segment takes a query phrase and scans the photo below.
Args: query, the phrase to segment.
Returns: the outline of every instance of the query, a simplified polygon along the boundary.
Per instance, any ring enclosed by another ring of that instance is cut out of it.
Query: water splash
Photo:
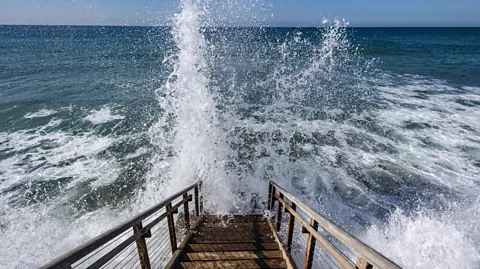
[[[173,71],[164,86],[157,91],[160,105],[165,112],[160,121],[150,130],[162,149],[168,152],[168,162],[161,162],[161,168],[155,172],[163,171],[167,180],[161,182],[161,188],[167,189],[175,189],[179,186],[185,186],[198,180],[204,180],[204,195],[206,203],[206,208],[215,212],[228,212],[232,210],[233,203],[229,183],[225,180],[227,176],[223,168],[226,157],[222,150],[227,148],[223,143],[219,134],[217,113],[214,98],[215,94],[210,87],[210,72],[207,60],[207,43],[203,34],[200,23],[202,12],[198,5],[188,0],[181,3],[181,12],[174,17],[174,25],[172,31],[178,50],[177,54],[172,58],[174,62]]]
[[[440,215],[438,213],[423,211],[408,214],[397,209],[390,217],[388,223],[383,227],[375,225],[370,228],[364,238],[366,242],[386,255],[399,263],[403,268],[473,268],[480,263],[480,251],[475,245],[472,237],[478,236],[478,224],[463,221],[471,218],[459,220],[460,215],[456,212],[445,212]],[[478,208],[474,208],[467,209],[463,208],[461,210],[468,211],[478,218],[479,216]],[[475,228],[472,230],[468,230],[469,227]]]

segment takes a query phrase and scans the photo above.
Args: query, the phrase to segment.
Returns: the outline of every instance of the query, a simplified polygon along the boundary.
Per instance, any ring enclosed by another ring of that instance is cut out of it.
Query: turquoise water
[[[464,268],[478,267],[479,259],[480,121],[480,28],[206,28],[201,32],[206,44],[195,36],[182,47],[175,40],[170,27],[0,26],[0,227],[3,268],[35,267],[92,236],[139,210],[151,205],[180,187],[199,178],[204,179],[212,202],[207,209],[216,212],[264,212],[268,180],[275,179],[363,240],[382,250],[382,243],[392,247],[384,253],[406,267],[424,267],[433,260],[448,265],[462,259]],[[442,251],[448,251],[452,256],[436,257]]]

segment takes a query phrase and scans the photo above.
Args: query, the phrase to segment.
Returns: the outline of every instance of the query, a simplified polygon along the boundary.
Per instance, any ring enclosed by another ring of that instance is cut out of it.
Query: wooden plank
[[[269,268],[276,268],[281,269],[286,268],[286,262],[282,259],[257,259],[255,260],[239,260],[217,261],[206,261],[184,262],[179,262],[176,268],[236,268],[254,269]]]
[[[203,229],[196,232],[197,236],[199,234],[206,233],[235,234],[273,234],[273,232],[269,230],[263,229],[253,229],[255,228],[249,229],[238,229],[236,228],[230,229],[210,228],[206,230]]]
[[[271,231],[268,226],[254,227],[247,227],[243,226],[245,227],[202,227],[197,230],[199,233],[204,232],[222,231],[223,232],[235,232],[239,231],[244,232],[269,232]]]
[[[283,258],[283,254],[278,250],[270,250],[268,251],[237,251],[231,252],[233,251],[215,252],[200,252],[186,253],[182,256],[181,261],[201,261],[224,260],[235,260],[258,259],[279,259]]]
[[[238,227],[268,227],[268,224],[265,222],[257,222],[255,223],[202,223],[202,224],[201,228],[206,227],[223,227],[227,228]]]
[[[212,238],[196,237],[191,240],[191,243],[196,244],[207,244],[226,243],[271,243],[275,242],[275,238]]]
[[[247,243],[213,244],[195,244],[191,243],[186,248],[186,252],[205,252],[228,251],[247,251],[268,250],[278,250],[279,248],[278,243]]]
[[[233,223],[245,223],[264,222],[266,221],[265,216],[261,215],[248,215],[244,214],[246,215],[225,215],[220,217],[216,215],[206,215],[203,217],[204,221],[204,223],[216,223],[220,222]]]
[[[181,256],[185,251],[186,247],[188,244],[193,235],[193,231],[188,231],[187,235],[185,237],[179,247],[172,256],[169,261],[165,267],[165,269],[170,269],[174,268],[174,267]],[[192,227],[194,231],[198,226],[201,220],[202,219],[197,219],[194,223]]]
[[[298,268],[295,262],[289,252],[286,251],[283,244],[280,239],[278,234],[275,233],[274,236],[276,241],[279,246],[287,265],[287,268],[290,269],[298,269]],[[273,220],[268,220],[268,223],[272,231],[274,230],[274,225],[272,221]]]
[[[202,236],[207,237],[205,236],[216,237],[232,236],[237,237],[272,237],[273,233],[270,231],[258,231],[254,232],[248,231],[237,231],[239,232],[232,231],[230,232],[226,231],[214,230],[212,231],[200,231],[196,233],[196,236]]]

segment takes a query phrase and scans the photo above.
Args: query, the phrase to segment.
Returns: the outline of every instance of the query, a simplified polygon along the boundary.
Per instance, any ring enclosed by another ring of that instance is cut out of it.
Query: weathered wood
[[[191,243],[197,244],[200,243],[204,244],[225,243],[233,243],[231,242],[240,243],[271,243],[276,241],[272,238],[265,238],[261,239],[255,238],[248,239],[248,238],[244,239],[240,238],[212,238],[194,237],[196,238],[192,238]]]
[[[171,214],[168,214],[167,219],[169,231],[169,235],[171,247],[172,255],[177,249],[177,244],[176,233],[175,229],[174,218],[173,213],[169,213]],[[166,207],[166,211],[168,212],[172,210],[172,205],[170,202]]]
[[[181,261],[202,261],[225,260],[232,260],[255,259],[282,259],[283,257],[281,251],[277,250],[271,250],[269,251],[238,251],[234,252],[230,251],[212,252],[204,252],[186,253],[182,256]]]
[[[269,210],[273,210],[275,201],[276,188],[275,188],[272,183],[271,186],[271,196],[269,202]]]
[[[292,210],[290,206],[283,200],[277,195],[277,199],[289,210],[290,214],[294,215],[296,219],[302,226],[302,232],[307,233],[314,236],[317,241],[340,263],[343,268],[348,269],[354,269],[354,267],[346,257],[341,253],[329,242],[315,229],[300,215],[296,211]]]
[[[356,264],[356,268],[359,269],[373,269],[373,265],[369,264],[367,260],[362,257],[358,257]]]
[[[277,232],[280,231],[282,218],[282,203],[279,202],[278,205],[277,213],[276,218],[276,230]],[[279,196],[282,200],[284,197],[282,193],[281,192]]]
[[[189,244],[186,249],[187,252],[207,252],[228,251],[246,251],[269,250],[279,250],[279,247],[277,243],[230,243],[230,244],[227,243],[223,244]]]
[[[171,269],[175,268],[176,263],[180,260],[181,255],[186,251],[186,247],[187,245],[194,233],[193,231],[188,231],[185,237],[179,247],[173,254],[171,258],[165,267],[165,269]],[[193,230],[197,229],[197,228],[200,223],[201,219],[197,219],[193,224],[192,229]]]
[[[274,237],[278,244],[285,260],[287,264],[287,268],[292,269],[298,269],[298,268],[295,262],[290,254],[286,251],[278,234],[276,233],[275,232]],[[269,218],[268,223],[272,231],[274,230],[274,226],[271,220]]]
[[[238,231],[241,232],[248,232],[254,234],[263,234],[268,233],[273,234],[270,229],[266,226],[250,227],[241,226],[239,227],[223,227],[221,231],[221,232],[230,233],[234,233]],[[197,230],[197,234],[208,233],[218,232],[219,230],[218,228],[214,227],[202,227]]]
[[[293,234],[294,230],[295,218],[292,214],[289,214],[288,225],[287,236],[286,241],[286,245],[285,247],[287,252],[290,253],[293,240]],[[296,209],[296,204],[291,201],[290,200],[290,205],[291,209],[295,211]]]
[[[199,189],[198,184],[197,187],[196,185],[194,189],[195,201],[195,213],[197,217],[198,217],[200,213],[199,206],[200,197],[199,196]]]
[[[45,269],[59,268],[68,267],[82,259],[90,255],[119,236],[131,229],[134,224],[140,221],[142,221],[161,211],[165,206],[184,194],[201,185],[202,183],[198,182],[180,191],[163,201],[147,210],[109,230],[59,257],[40,267],[40,268]],[[101,259],[111,259],[111,256],[118,254],[117,250],[121,251],[124,250],[117,247],[110,252],[104,255]],[[128,247],[126,241],[120,245]],[[95,264],[101,264],[100,259]],[[129,240],[133,239],[132,243],[136,239],[132,237]],[[158,221],[162,219],[161,217]]]
[[[273,196],[272,189],[272,184],[270,181],[269,185],[268,192],[267,209],[270,210],[272,210],[271,205],[271,201]]]
[[[268,225],[265,218],[259,215],[235,215],[225,217],[209,216],[205,216],[202,222],[187,244],[181,257],[176,264],[176,268],[274,268],[286,268],[287,266],[279,245],[275,239],[272,230]]]
[[[186,199],[186,201],[184,203],[184,215],[185,227],[188,231],[190,228],[190,216],[188,203],[189,201],[188,197],[189,198],[187,193],[186,192],[183,196],[184,200]]]
[[[269,183],[277,190],[288,198],[288,200],[293,201],[297,206],[302,211],[311,218],[315,219],[324,230],[343,244],[348,247],[356,254],[364,258],[376,268],[391,269],[402,269],[398,265],[353,236],[308,206],[293,195],[272,181]],[[354,268],[352,264],[340,253],[328,250],[344,268]],[[326,242],[322,236],[314,231],[311,231],[307,228],[311,232],[316,233],[316,239],[320,242],[324,240]],[[305,226],[309,223],[303,223],[302,220],[298,220]],[[299,214],[296,218],[297,219],[302,218]],[[323,246],[327,249],[328,244],[325,244],[327,247]]]
[[[186,268],[190,269],[191,268],[238,268],[251,269],[272,268],[276,268],[280,269],[283,268],[287,268],[285,260],[281,259],[259,259],[255,260],[239,260],[217,261],[207,261],[185,262],[179,262],[175,268]]]
[[[257,231],[233,230],[226,231],[220,230],[212,230],[210,231],[199,231],[197,232],[197,236],[212,237],[245,237],[249,238],[256,237],[272,237],[273,235],[274,234],[270,231],[265,230],[261,231]]]
[[[201,225],[208,223],[214,223],[216,228],[217,227],[221,227],[223,225],[233,224],[238,225],[244,224],[255,225],[257,224],[266,225],[265,220],[263,215],[253,215],[244,214],[240,215],[233,215],[235,216],[229,215],[220,216],[214,215],[205,215],[204,218],[204,223]]]
[[[312,267],[315,249],[315,244],[316,240],[313,234],[311,233],[310,232],[307,243],[306,254],[304,264],[304,269],[311,269]],[[318,228],[318,222],[314,221],[316,220],[312,218],[310,224],[313,229],[317,230]]]
[[[137,250],[139,257],[140,262],[142,269],[151,269],[150,262],[147,247],[143,231],[143,227],[141,222],[139,222],[133,225],[134,234],[137,236],[136,242]]]

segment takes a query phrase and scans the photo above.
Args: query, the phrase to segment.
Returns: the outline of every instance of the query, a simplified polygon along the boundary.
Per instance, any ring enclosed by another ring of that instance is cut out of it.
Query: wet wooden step
[[[261,223],[204,223],[200,226],[200,230],[202,228],[237,228],[241,227],[246,228],[254,228],[259,229],[257,228],[265,229],[269,229],[269,227],[267,223],[259,222]]]
[[[183,262],[177,262],[176,268],[194,269],[201,268],[238,268],[251,269],[272,268],[276,268],[281,269],[286,268],[286,264],[285,260],[281,259],[260,259],[256,260],[240,260],[218,261],[205,261]]]
[[[262,216],[249,216],[241,215],[243,216],[223,217],[219,219],[214,216],[207,216],[192,235],[178,258],[176,259],[175,268],[245,268],[249,269],[266,268],[286,268],[286,262],[280,249],[280,245],[276,241],[270,226]]]
[[[272,238],[274,234],[270,231],[240,231],[234,232],[236,231],[229,232],[221,231],[215,230],[217,231],[204,231],[195,233],[194,237],[215,237],[222,238],[227,237],[232,238],[243,238],[241,237],[248,238]]]
[[[267,237],[257,238],[242,238],[232,237],[228,238],[228,237],[223,238],[213,237],[195,237],[191,239],[190,243],[197,244],[206,244],[227,243],[271,243],[276,242],[274,238]]]
[[[245,227],[201,227],[196,231],[200,233],[203,232],[213,232],[217,231],[233,233],[238,232],[268,232],[272,233],[270,227],[266,226],[254,227],[247,227],[243,226]]]
[[[270,250],[268,251],[233,251],[211,252],[203,252],[187,253],[183,255],[180,261],[215,261],[222,260],[220,261],[233,260],[241,260],[252,259],[250,260],[259,259],[283,259],[282,252],[279,250]]]
[[[228,251],[248,251],[271,250],[278,250],[279,248],[278,244],[276,243],[248,243],[214,244],[189,244],[186,248],[186,252],[207,252]]]

